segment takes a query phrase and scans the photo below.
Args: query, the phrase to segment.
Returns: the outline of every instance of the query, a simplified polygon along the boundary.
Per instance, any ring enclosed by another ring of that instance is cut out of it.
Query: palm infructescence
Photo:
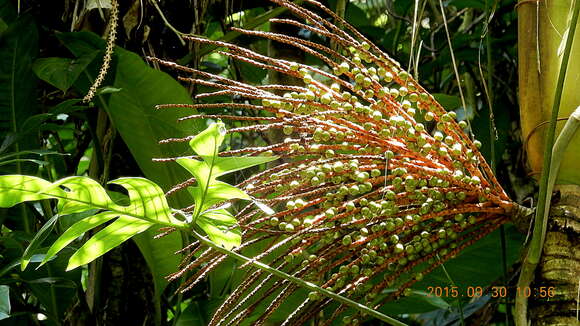
[[[285,7],[303,22],[291,19],[271,19],[272,23],[293,25],[317,34],[336,45],[338,49],[284,34],[236,29],[240,33],[262,37],[293,46],[323,61],[330,69],[321,68],[269,57],[235,45],[193,37],[189,40],[227,49],[218,53],[259,67],[302,79],[305,86],[277,85],[251,85],[155,58],[150,59],[190,75],[179,79],[219,89],[213,93],[197,94],[197,98],[224,95],[243,98],[245,102],[183,105],[167,104],[158,107],[178,107],[207,110],[227,108],[270,112],[260,117],[217,115],[211,117],[253,122],[253,124],[228,130],[233,133],[281,129],[288,139],[268,146],[246,148],[220,153],[225,156],[274,154],[281,157],[283,162],[249,178],[239,185],[249,194],[275,209],[276,214],[268,215],[249,204],[236,215],[243,230],[241,252],[257,243],[266,248],[255,259],[374,308],[405,293],[409,287],[440,264],[497,228],[519,209],[508,197],[497,181],[478,149],[479,144],[464,133],[466,122],[456,122],[454,112],[447,112],[396,62],[330,10],[314,0],[304,0],[319,14],[285,0],[270,0]],[[231,325],[252,318],[254,326],[262,324],[298,289],[296,285],[252,269],[215,313],[209,325]],[[186,292],[228,257],[212,249],[192,244],[180,271],[170,276],[172,280],[192,273],[179,289]],[[333,302],[312,292],[286,319],[284,325],[302,325]],[[341,306],[324,316],[325,326],[344,313],[345,306]],[[175,187],[174,191],[182,190],[195,181],[191,180]],[[343,28],[336,27],[327,17],[339,22]],[[385,297],[383,289],[397,289]],[[167,139],[163,142],[187,141],[188,139]],[[209,117],[205,115],[193,115],[187,118]],[[268,308],[257,308],[265,301]]]

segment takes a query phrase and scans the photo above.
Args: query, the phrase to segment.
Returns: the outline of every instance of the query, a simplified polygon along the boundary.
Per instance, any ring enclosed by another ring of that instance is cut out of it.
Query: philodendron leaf
[[[52,183],[37,177],[17,175],[0,176],[0,207],[10,207],[22,202],[49,199],[57,199],[59,214],[69,214],[94,209],[102,210],[102,212],[75,223],[50,247],[44,259],[43,264],[53,257],[71,242],[86,232],[108,221],[114,221],[87,241],[70,259],[66,270],[70,270],[94,260],[133,236],[142,232],[155,225],[182,227],[183,223],[173,218],[162,189],[149,180],[141,178],[122,178],[109,182],[122,186],[128,191],[130,203],[125,206],[116,204],[109,196],[101,185],[87,177],[71,177]]]
[[[203,158],[206,163],[216,157],[219,149],[225,137],[226,133],[225,125],[221,122],[212,124],[203,131],[195,136],[189,143],[190,146],[196,154]]]
[[[200,156],[202,160],[186,158],[180,158],[176,161],[194,176],[197,182],[196,186],[187,187],[196,204],[193,215],[194,222],[203,229],[213,241],[227,248],[240,245],[241,240],[241,233],[234,217],[223,208],[205,211],[227,200],[236,199],[252,200],[252,198],[241,189],[215,179],[225,174],[272,161],[278,157],[219,157],[218,152],[226,133],[225,126],[221,121],[213,124],[190,140],[189,144],[195,153]]]
[[[241,243],[241,231],[234,216],[225,209],[218,209],[214,210],[208,211],[199,216],[196,222],[206,233],[211,240],[227,249],[231,249],[240,245]]]

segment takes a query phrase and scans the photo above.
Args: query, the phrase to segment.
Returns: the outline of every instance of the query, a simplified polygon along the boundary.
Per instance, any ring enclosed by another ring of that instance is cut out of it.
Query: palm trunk
[[[569,24],[569,14],[574,0],[544,1],[534,1],[520,0],[517,7],[518,13],[519,93],[522,134],[528,163],[533,176],[538,177],[542,167],[543,155],[545,144],[545,136],[555,95],[556,82],[561,63],[562,41]],[[528,304],[528,317],[531,321],[531,325],[580,325],[578,318],[578,293],[580,286],[580,187],[580,174],[577,168],[580,153],[579,149],[579,139],[578,134],[569,145],[563,159],[556,184],[574,184],[570,186],[559,186],[560,194],[552,208],[542,256],[536,271],[535,279],[530,288],[530,296]],[[580,45],[577,26],[576,39],[573,43],[560,105],[559,116],[565,118],[580,104],[580,94],[577,90],[577,82],[580,77]],[[559,119],[557,133],[564,124],[564,119]]]
[[[550,216],[550,220],[542,257],[536,273],[535,280],[531,287],[531,295],[529,303],[529,314],[532,325],[542,326],[547,325],[558,325],[565,326],[580,325],[578,318],[578,292],[580,288],[580,186],[561,186],[557,203],[553,206]]]

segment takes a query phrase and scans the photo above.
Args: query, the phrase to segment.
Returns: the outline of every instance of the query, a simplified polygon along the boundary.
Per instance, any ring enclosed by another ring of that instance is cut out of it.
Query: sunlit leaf
[[[206,233],[211,240],[219,244],[225,248],[231,249],[240,245],[241,243],[241,231],[234,216],[225,209],[219,209],[206,212],[198,218],[196,222]]]
[[[90,178],[84,177],[70,177],[52,183],[36,177],[8,175],[0,177],[0,207],[10,207],[22,202],[54,198],[58,200],[59,214],[70,214],[95,209],[105,210],[104,212],[81,220],[71,226],[53,245],[49,250],[43,262],[47,261],[80,235],[110,220],[118,218],[91,238],[72,256],[68,266],[69,270],[92,261],[131,237],[146,230],[156,224],[178,227],[183,223],[173,218],[163,192],[157,185],[147,179],[139,178],[124,178],[115,180],[110,182],[124,187],[129,193],[129,205],[118,205],[109,196],[102,186]]]
[[[195,136],[189,143],[194,152],[205,160],[211,160],[212,157],[217,156],[217,152],[223,141],[225,137],[226,132],[224,123],[219,122],[211,125],[203,131]]]
[[[74,224],[63,233],[52,245],[49,249],[44,258],[41,264],[41,266],[51,259],[55,255],[68,245],[86,232],[115,218],[119,216],[115,213],[107,212],[103,212],[81,220]]]
[[[70,258],[67,270],[71,270],[88,263],[99,257],[118,246],[135,235],[145,231],[153,225],[151,222],[136,219],[126,216],[122,216],[100,231],[91,238],[79,249]]]
[[[26,249],[22,257],[21,268],[23,270],[25,270],[35,252],[40,246],[43,242],[50,234],[54,228],[59,216],[55,215],[51,218],[50,218],[34,236],[32,240]]]

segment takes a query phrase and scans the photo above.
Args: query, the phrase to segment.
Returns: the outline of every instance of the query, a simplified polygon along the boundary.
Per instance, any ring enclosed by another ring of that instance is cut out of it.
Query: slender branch
[[[186,43],[182,37],[182,35],[189,35],[185,33],[183,33],[178,30],[168,21],[160,7],[158,5],[156,1],[157,0],[150,0],[150,2],[155,8],[156,9],[167,28],[168,28],[175,33],[183,47]]]

